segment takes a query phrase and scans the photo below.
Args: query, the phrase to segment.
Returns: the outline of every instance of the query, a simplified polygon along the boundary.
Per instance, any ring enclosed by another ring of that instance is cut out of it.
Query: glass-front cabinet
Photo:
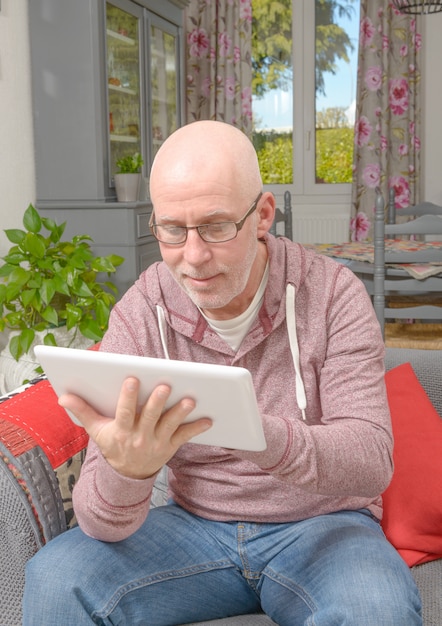
[[[109,128],[110,171],[112,177],[116,170],[116,162],[125,155],[136,152],[142,153],[141,139],[142,135],[141,118],[141,75],[140,18],[108,2],[106,2],[106,9],[107,103],[108,108]]]
[[[113,185],[113,176],[117,170],[116,163],[121,157],[138,152],[142,154],[149,170],[157,149],[167,137],[181,125],[179,51],[180,42],[178,26],[129,2],[114,0],[106,3],[106,66],[107,104],[109,123],[109,166],[110,184]]]
[[[159,258],[158,246],[148,227],[151,208],[146,185],[153,159],[160,145],[177,128],[183,124],[184,89],[183,76],[183,10],[191,0],[28,0],[30,32],[36,178],[36,205],[45,214],[58,221],[67,220],[66,235],[87,234],[93,238],[95,247],[100,254],[114,252],[127,259],[118,271],[121,290],[127,288],[147,265]],[[140,152],[144,160],[139,200],[135,203],[116,202],[114,179],[119,158]]]
[[[157,18],[152,17],[149,21],[150,35],[150,45],[149,49],[150,73],[149,106],[151,113],[152,132],[151,133],[152,143],[150,147],[152,159],[154,157],[159,147],[166,138],[177,129],[180,124],[179,94],[178,89],[179,82],[178,69],[178,41],[177,30],[171,24]]]

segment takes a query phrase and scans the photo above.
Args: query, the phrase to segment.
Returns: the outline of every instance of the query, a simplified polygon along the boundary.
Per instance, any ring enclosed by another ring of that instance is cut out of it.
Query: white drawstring
[[[301,411],[303,420],[306,420],[305,410],[307,405],[305,389],[300,370],[300,359],[296,328],[295,295],[295,288],[292,284],[288,284],[286,290],[286,318],[289,340],[290,347],[296,375],[296,395],[298,407]]]
[[[157,305],[156,307],[157,311],[157,315],[160,337],[164,353],[166,359],[170,359],[167,346],[166,331],[166,322],[165,318],[164,311],[161,306]]]

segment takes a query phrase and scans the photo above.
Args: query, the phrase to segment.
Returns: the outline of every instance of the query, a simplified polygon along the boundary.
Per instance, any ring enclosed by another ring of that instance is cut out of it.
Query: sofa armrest
[[[24,571],[26,563],[40,547],[75,523],[72,505],[72,489],[78,477],[84,457],[88,439],[85,431],[74,424],[58,404],[55,394],[47,380],[41,378],[28,385],[0,398],[0,588],[0,623],[13,626],[21,624],[21,601],[24,585]]]

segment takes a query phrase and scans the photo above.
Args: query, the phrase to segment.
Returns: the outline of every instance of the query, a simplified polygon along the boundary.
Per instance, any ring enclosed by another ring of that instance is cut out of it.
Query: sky
[[[324,75],[325,89],[326,96],[318,95],[316,105],[316,111],[331,107],[342,107],[346,109],[350,124],[354,122],[356,89],[356,80],[359,22],[357,14],[352,20],[341,19],[339,23],[346,29],[354,45],[354,51],[350,55],[350,64],[341,61],[337,63],[338,70],[335,75],[328,73]],[[293,124],[292,119],[292,108],[293,94],[292,90],[287,91],[275,90],[267,94],[261,99],[253,99],[253,112],[257,122],[262,121],[257,128],[291,128]],[[359,10],[355,6],[355,11]]]

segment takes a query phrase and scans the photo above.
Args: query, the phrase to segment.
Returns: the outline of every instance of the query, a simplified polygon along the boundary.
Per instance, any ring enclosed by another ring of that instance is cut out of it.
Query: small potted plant
[[[119,172],[114,175],[117,198],[118,202],[133,202],[138,200],[139,196],[141,177],[141,168],[144,162],[141,154],[137,152],[137,153],[120,158],[116,163]]]
[[[107,328],[110,311],[116,300],[117,287],[104,276],[114,273],[124,259],[118,255],[95,256],[90,245],[91,238],[87,235],[76,235],[69,241],[63,241],[62,237],[66,224],[57,225],[52,219],[41,217],[33,205],[29,205],[23,216],[23,229],[8,229],[4,231],[8,239],[13,245],[3,258],[4,264],[0,266],[0,332],[5,333],[7,342],[0,359],[0,375],[3,380],[3,393],[12,389],[22,382],[24,377],[17,364],[18,359],[24,360],[24,368],[30,375],[35,369],[35,359],[32,346],[38,344],[85,347],[100,340]]]

